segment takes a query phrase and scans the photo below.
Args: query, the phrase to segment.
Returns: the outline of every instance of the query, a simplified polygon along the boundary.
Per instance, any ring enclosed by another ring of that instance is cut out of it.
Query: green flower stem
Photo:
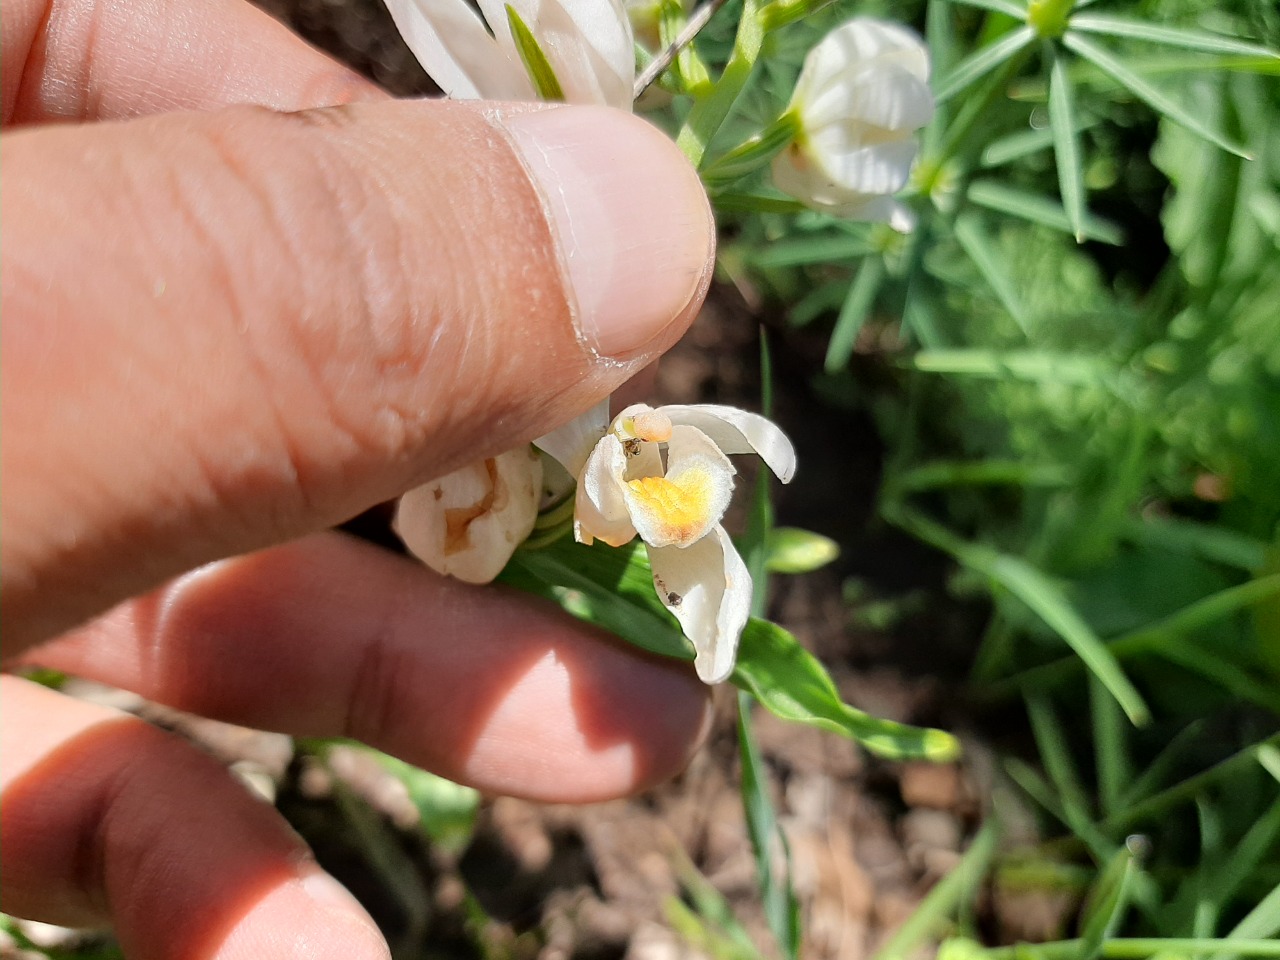
[[[659,36],[664,47],[674,47],[677,51],[671,70],[675,77],[678,89],[696,96],[706,93],[712,86],[709,71],[691,42],[681,45],[679,40],[688,26],[688,18],[682,0],[661,0],[659,17]]]
[[[1129,830],[1137,824],[1154,821],[1171,809],[1193,799],[1210,784],[1240,769],[1246,769],[1258,763],[1260,757],[1267,749],[1280,747],[1279,733],[1235,753],[1211,767],[1144,800],[1133,804],[1105,819],[1098,826],[1104,834],[1113,835]],[[1233,944],[1232,952],[1246,952],[1236,950]]]
[[[1187,955],[1213,953],[1227,953],[1239,956],[1266,957],[1280,957],[1280,940],[1219,939],[1205,938],[1117,938],[1102,941],[1097,954],[1105,960],[1138,960],[1163,953]],[[1041,960],[1076,960],[1083,955],[1083,940],[1075,939],[1035,945],[1033,954]],[[981,950],[975,954],[983,960],[1019,960],[1027,954],[1024,945],[1014,945]]]
[[[737,99],[747,84],[763,44],[765,33],[759,17],[760,0],[744,0],[743,10],[731,55],[720,78],[713,84],[708,95],[697,100],[677,135],[676,142],[694,166],[701,169],[709,144],[724,122]]]
[[[535,521],[534,530],[540,531],[563,524],[567,520],[571,520],[574,514],[575,504],[575,497],[571,491],[570,495],[550,509],[540,514]]]
[[[792,143],[800,131],[800,119],[797,111],[788,109],[760,133],[709,162],[704,168],[702,174],[703,183],[710,187],[729,184],[755,171],[771,161],[776,155]]]

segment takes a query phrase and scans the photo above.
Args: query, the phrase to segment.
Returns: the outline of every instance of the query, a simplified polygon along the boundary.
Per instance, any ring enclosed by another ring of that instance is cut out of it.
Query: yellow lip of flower
[[[716,495],[718,486],[709,471],[700,467],[693,467],[674,477],[647,477],[629,481],[627,485],[632,493],[633,520],[647,531],[646,541],[659,544],[688,544],[699,540],[720,519]]]

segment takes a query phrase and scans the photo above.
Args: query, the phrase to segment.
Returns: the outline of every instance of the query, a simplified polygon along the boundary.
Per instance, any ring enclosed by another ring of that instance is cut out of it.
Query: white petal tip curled
[[[525,446],[462,468],[408,492],[399,501],[393,527],[411,553],[434,571],[471,583],[489,583],[500,573],[516,549],[534,528],[541,491],[542,471],[541,460],[531,447]]]

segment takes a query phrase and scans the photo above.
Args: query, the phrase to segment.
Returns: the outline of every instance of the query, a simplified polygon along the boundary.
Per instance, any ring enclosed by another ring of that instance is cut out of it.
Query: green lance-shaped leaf
[[[938,85],[935,94],[936,101],[942,102],[956,95],[973,83],[1008,60],[1029,44],[1037,34],[1029,27],[1024,25],[1013,30],[998,40],[980,49],[957,65]]]
[[[852,738],[877,755],[892,759],[925,759],[941,762],[952,760],[959,756],[960,746],[955,737],[941,730],[918,728],[871,716],[842,702],[833,682],[821,663],[788,632],[775,624],[752,618],[743,632],[732,682],[751,693],[771,712],[780,718],[807,724]]]
[[[1267,47],[1204,31],[1165,26],[1110,14],[1077,14],[1071,18],[1070,26],[1073,31],[1081,31],[1121,38],[1142,40],[1163,45],[1211,53],[1257,56],[1280,59],[1280,53]]]
[[[852,354],[858,336],[869,314],[885,278],[884,262],[876,256],[865,259],[852,283],[839,313],[828,347],[823,368],[829,373],[837,373],[846,367]]]
[[[565,95],[557,77],[545,53],[532,32],[512,6],[508,3],[505,8],[512,37],[521,59],[540,99],[547,101],[565,101]]]
[[[651,652],[692,661],[693,648],[655,593],[646,551],[638,541],[616,549],[601,543],[588,547],[564,537],[542,548],[518,550],[498,580],[552,600],[574,616],[596,624]],[[767,709],[781,718],[810,725],[852,738],[875,754],[895,759],[951,760],[960,754],[959,742],[945,731],[918,728],[871,716],[844,703],[824,667],[786,629],[752,617],[743,633],[732,683],[753,694]]]
[[[1104,940],[1110,938],[1118,928],[1131,899],[1139,867],[1133,852],[1127,848],[1121,848],[1103,869],[1085,904],[1081,919],[1081,948],[1080,957],[1084,960],[1092,960],[1099,955]]]
[[[1108,75],[1132,94],[1166,117],[1229,152],[1246,159],[1252,159],[1250,153],[1218,131],[1204,123],[1153,85],[1144,79],[1107,51],[1075,32],[1068,32],[1063,38],[1063,43],[1070,49]]]
[[[1073,90],[1067,74],[1065,58],[1059,54],[1053,44],[1047,42],[1045,46],[1049,69],[1049,88],[1048,109],[1061,195],[1070,227],[1078,244],[1085,239],[1084,217],[1084,182],[1076,124]]]

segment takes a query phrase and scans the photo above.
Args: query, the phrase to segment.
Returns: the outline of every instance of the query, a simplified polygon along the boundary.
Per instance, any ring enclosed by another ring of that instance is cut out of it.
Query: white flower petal
[[[701,540],[721,520],[732,496],[734,468],[711,438],[695,427],[683,425],[672,428],[665,476],[660,473],[628,481],[622,489],[628,511],[635,529],[647,544],[658,547],[672,545],[687,546]]]
[[[492,99],[525,100],[536,99],[533,87],[521,63],[506,56],[479,18],[464,0],[385,0],[397,28],[410,49],[426,71],[445,92],[456,99]],[[505,16],[502,26],[506,29]]]
[[[635,56],[630,21],[619,0],[508,0],[538,41],[560,83],[567,102],[603,104],[630,110],[635,70]],[[511,36],[506,10],[507,0],[479,0],[479,5],[505,55],[519,65],[519,57]]]
[[[624,477],[626,469],[626,455],[621,442],[612,434],[607,434],[599,442],[588,458],[579,480],[575,503],[575,539],[589,545],[598,538],[612,546],[619,546],[632,540],[637,533],[629,515],[624,495]]]
[[[752,583],[746,567],[723,528],[716,526],[712,533],[689,547],[647,548],[659,597],[679,621],[685,634],[693,643],[696,652],[695,667],[701,680],[709,684],[721,682],[732,674],[739,640],[750,614]]]
[[[560,427],[534,440],[534,445],[558,461],[568,473],[575,477],[581,473],[588,457],[608,428],[609,422],[609,401],[607,397],[594,407]]]
[[[796,140],[773,161],[774,185],[817,209],[860,219],[891,219],[896,207],[875,201],[876,195],[889,196],[906,186],[916,151],[914,133],[934,115],[934,100],[928,87],[929,61],[927,48],[913,32],[896,24],[859,17],[832,31],[809,52],[790,104],[801,124]]]
[[[730,406],[709,404],[691,405],[667,405],[658,408],[657,412],[665,414],[673,423],[695,427],[710,438],[723,453],[733,455],[753,452],[759,455],[784,484],[789,482],[795,472],[796,458],[794,448],[782,430],[765,417]]]
[[[467,466],[407,492],[399,502],[393,527],[411,553],[437,572],[475,583],[488,583],[502,570],[518,545],[528,537],[536,519],[541,487],[541,460],[531,447],[525,446]]]

